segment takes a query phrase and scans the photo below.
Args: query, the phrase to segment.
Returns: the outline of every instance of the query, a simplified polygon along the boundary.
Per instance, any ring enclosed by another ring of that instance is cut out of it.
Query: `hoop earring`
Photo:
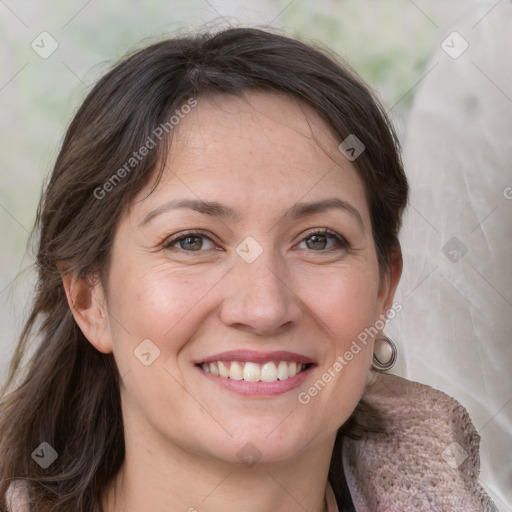
[[[397,350],[396,346],[389,336],[381,332],[375,340],[372,366],[375,370],[382,371],[386,371],[391,369],[395,365],[397,358]]]

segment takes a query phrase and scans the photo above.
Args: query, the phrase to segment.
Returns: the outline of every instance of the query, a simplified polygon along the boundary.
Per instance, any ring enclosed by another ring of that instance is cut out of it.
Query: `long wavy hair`
[[[119,180],[112,183],[112,177],[147,141],[157,127],[164,125],[192,98],[218,93],[238,95],[250,90],[282,91],[309,104],[337,132],[340,142],[353,133],[365,144],[365,150],[353,163],[364,183],[380,271],[385,271],[397,246],[402,213],[407,201],[408,187],[403,169],[397,136],[382,106],[367,87],[348,66],[330,52],[268,30],[248,28],[233,28],[213,33],[202,33],[159,41],[124,58],[97,82],[72,119],[39,205],[34,232],[38,234],[37,259],[38,279],[31,310],[17,345],[0,398],[0,510],[8,510],[8,487],[15,481],[24,481],[31,511],[80,512],[102,511],[101,500],[123,464],[125,450],[119,386],[120,377],[112,354],[99,353],[85,337],[74,320],[62,283],[62,268],[76,272],[80,279],[106,275],[115,228],[125,207],[151,179],[161,177],[172,130],[166,130],[154,149]],[[340,461],[343,435],[357,436],[370,422],[359,423],[357,414],[375,419],[362,400],[352,417],[339,429],[328,475],[341,511],[353,509]],[[59,455],[46,469],[37,463],[33,453],[46,441]],[[111,184],[107,199],[101,199],[101,193],[109,179]],[[31,354],[25,366],[22,361],[30,349]]]

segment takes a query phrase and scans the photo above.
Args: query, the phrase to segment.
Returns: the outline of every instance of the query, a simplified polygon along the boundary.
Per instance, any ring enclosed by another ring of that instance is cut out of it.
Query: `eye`
[[[200,232],[186,232],[175,236],[165,242],[163,248],[168,249],[179,245],[179,249],[189,252],[199,252],[201,249],[206,250],[213,249],[215,244],[213,242],[211,238]],[[206,249],[203,240],[208,240],[211,244],[210,248],[206,243]]]
[[[333,249],[345,249],[349,248],[348,242],[341,235],[326,229],[321,230],[317,230],[309,233],[307,237],[305,237],[301,243],[306,243],[307,248],[315,251],[319,251]],[[334,247],[327,247],[330,240],[334,243]]]
[[[211,238],[205,234],[200,232],[191,231],[189,232],[183,232],[173,236],[164,243],[163,248],[168,249],[173,248],[187,252],[199,252],[214,249],[216,245]],[[311,249],[316,252],[340,249],[349,249],[349,243],[340,235],[327,229],[311,231],[300,243],[306,243],[306,249]],[[207,241],[206,246],[204,240]]]

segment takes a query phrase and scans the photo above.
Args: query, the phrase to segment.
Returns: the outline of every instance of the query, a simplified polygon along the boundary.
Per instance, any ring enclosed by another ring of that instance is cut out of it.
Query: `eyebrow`
[[[147,214],[139,225],[141,227],[147,224],[154,218],[162,213],[175,209],[186,208],[214,217],[223,219],[229,218],[235,221],[239,219],[240,215],[231,208],[216,201],[204,201],[192,199],[177,199],[164,204]],[[361,215],[355,207],[345,200],[338,198],[331,198],[307,203],[297,203],[283,216],[287,219],[297,219],[306,217],[332,209],[340,209],[347,212],[356,219],[362,231],[364,232],[364,223]]]

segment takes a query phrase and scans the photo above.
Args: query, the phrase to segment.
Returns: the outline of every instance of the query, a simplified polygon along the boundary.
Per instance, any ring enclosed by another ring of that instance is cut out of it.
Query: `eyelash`
[[[312,252],[330,252],[334,250],[346,250],[350,249],[350,245],[345,238],[335,232],[328,229],[318,229],[308,233],[300,240],[299,244],[315,235],[330,235],[330,238],[335,240],[338,245],[338,248],[334,248],[317,250],[309,250]],[[204,237],[215,243],[213,239],[205,233],[201,231],[186,231],[176,235],[165,241],[162,247],[165,249],[172,249],[175,244],[189,237]],[[174,248],[185,253],[195,253],[206,252],[203,250],[192,251],[179,248]]]

